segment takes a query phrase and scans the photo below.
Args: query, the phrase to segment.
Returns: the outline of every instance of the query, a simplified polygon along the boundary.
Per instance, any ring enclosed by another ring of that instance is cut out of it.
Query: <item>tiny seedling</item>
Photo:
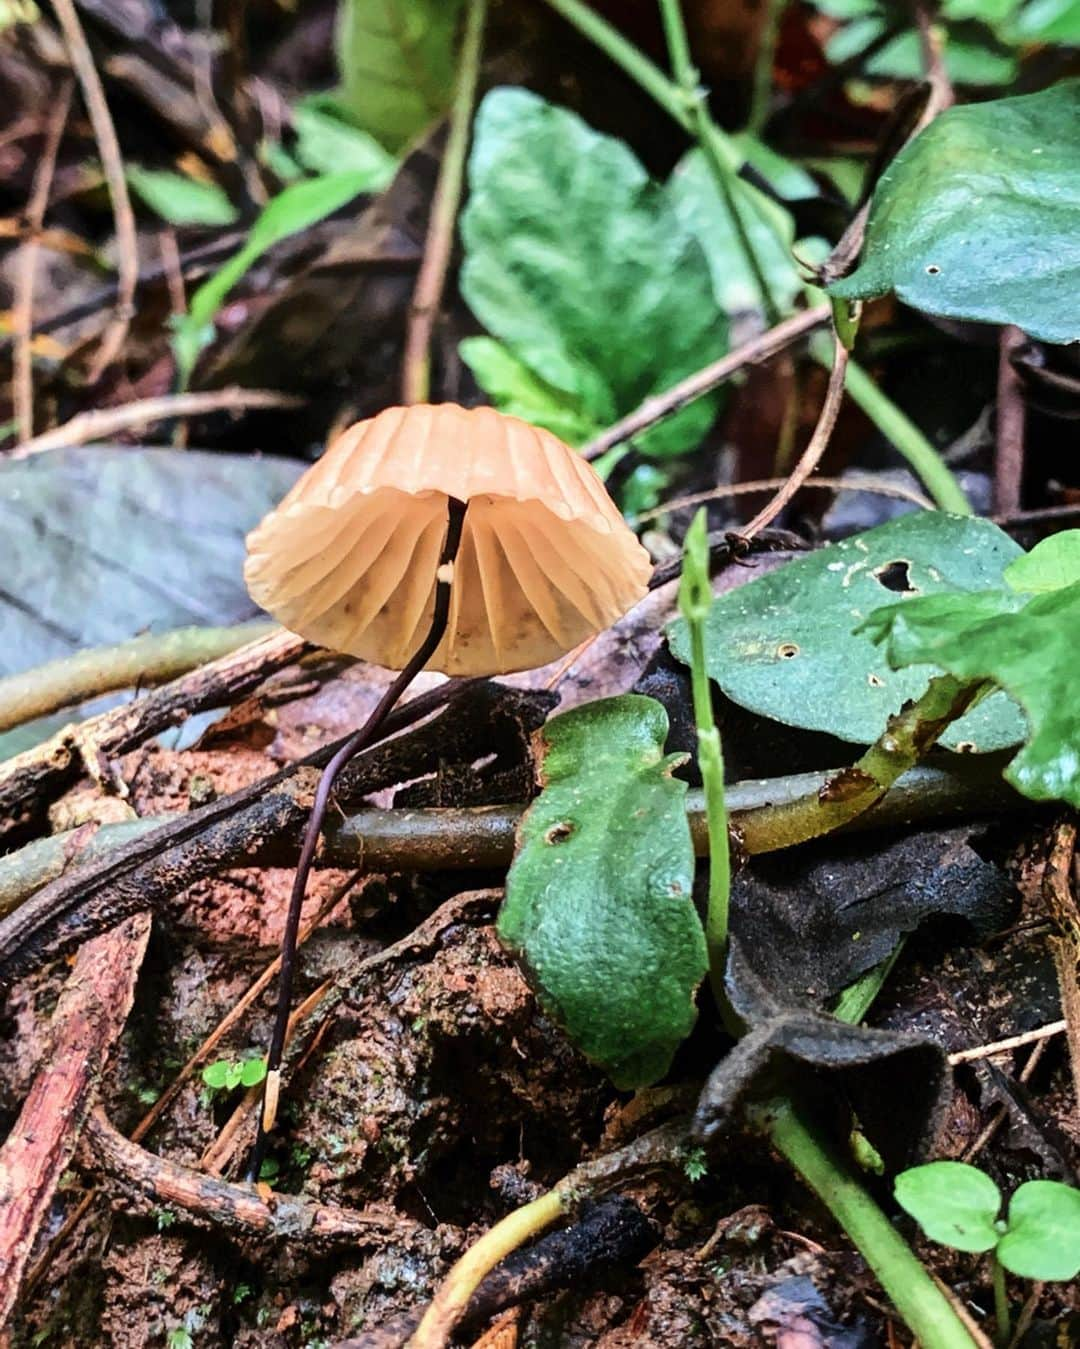
[[[990,1253],[998,1340],[1007,1344],[1010,1332],[1010,1317],[1004,1273],[1041,1281],[1069,1281],[1080,1272],[1080,1190],[1055,1181],[1039,1180],[1023,1183],[1013,1194],[1005,1217],[1000,1217],[1003,1196],[994,1181],[978,1168],[961,1162],[939,1161],[906,1170],[896,1178],[895,1195],[900,1206],[913,1217],[931,1240],[961,1251]]]
[[[241,1086],[245,1088],[255,1086],[262,1082],[266,1074],[266,1063],[262,1057],[249,1057],[237,1061],[225,1059],[217,1060],[205,1066],[202,1072],[202,1079],[205,1085],[213,1091],[231,1091]]]

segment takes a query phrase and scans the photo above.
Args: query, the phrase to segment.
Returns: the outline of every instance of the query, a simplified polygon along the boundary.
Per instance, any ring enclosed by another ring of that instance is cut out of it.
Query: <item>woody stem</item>
[[[449,618],[454,561],[461,543],[466,503],[450,497],[447,532],[437,570],[433,616],[426,638],[387,690],[365,723],[347,739],[323,770],[305,829],[283,935],[277,1006],[269,1050],[257,1134],[246,1178],[257,1181],[269,1137],[275,1126],[280,1085],[280,1070],[286,1041],[296,960],[298,933],[309,873],[313,864],[324,818],[336,778],[349,761],[374,741],[397,702],[434,653],[446,631]]]

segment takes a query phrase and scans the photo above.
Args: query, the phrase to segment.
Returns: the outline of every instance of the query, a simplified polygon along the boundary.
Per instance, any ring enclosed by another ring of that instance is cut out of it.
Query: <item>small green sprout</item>
[[[703,1148],[696,1147],[687,1150],[683,1163],[684,1174],[694,1184],[704,1178],[708,1171],[707,1159]]]
[[[193,1349],[194,1340],[190,1330],[185,1326],[178,1326],[169,1331],[166,1338],[167,1349]]]
[[[223,1059],[212,1062],[203,1068],[202,1079],[205,1085],[214,1091],[231,1091],[241,1086],[252,1087],[262,1082],[266,1074],[266,1065],[263,1057],[250,1057],[237,1061]]]
[[[1003,1344],[1009,1341],[1010,1316],[1003,1272],[1038,1281],[1069,1281],[1080,1272],[1080,1190],[1058,1182],[1041,1179],[1024,1183],[1012,1195],[1006,1217],[999,1217],[1003,1196],[994,1181],[978,1168],[961,1162],[941,1161],[905,1170],[895,1180],[895,1197],[900,1206],[916,1220],[931,1240],[965,1252],[990,1252],[998,1339]]]

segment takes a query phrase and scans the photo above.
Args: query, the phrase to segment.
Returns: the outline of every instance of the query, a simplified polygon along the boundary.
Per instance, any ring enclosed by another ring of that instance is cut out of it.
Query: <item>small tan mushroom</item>
[[[448,630],[425,667],[454,675],[509,673],[546,664],[617,620],[646,593],[650,559],[621,517],[592,466],[550,433],[491,409],[442,404],[391,408],[346,430],[249,536],[245,576],[251,596],[287,628],[321,645],[399,670],[420,646],[431,625],[439,558],[447,530],[450,497],[468,504],[451,588]]]

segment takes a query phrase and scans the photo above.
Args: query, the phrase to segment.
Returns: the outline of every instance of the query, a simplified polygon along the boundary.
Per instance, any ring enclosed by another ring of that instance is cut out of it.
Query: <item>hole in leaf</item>
[[[976,751],[977,745],[972,741],[956,742],[955,751],[959,753],[972,753]]]
[[[911,584],[908,561],[898,560],[886,564],[874,571],[875,577],[883,587],[894,593],[903,594],[917,592],[917,587]]]
[[[800,647],[794,643],[783,643],[777,649],[776,655],[783,660],[791,659],[800,653]]]
[[[927,274],[933,276],[939,275],[941,271],[941,267],[936,264],[928,264],[925,270]]]
[[[885,681],[873,672],[868,675],[868,683],[873,687],[883,687]]]
[[[552,845],[558,844],[566,841],[575,833],[575,825],[569,821],[561,821],[550,827],[545,834],[545,842]]]

